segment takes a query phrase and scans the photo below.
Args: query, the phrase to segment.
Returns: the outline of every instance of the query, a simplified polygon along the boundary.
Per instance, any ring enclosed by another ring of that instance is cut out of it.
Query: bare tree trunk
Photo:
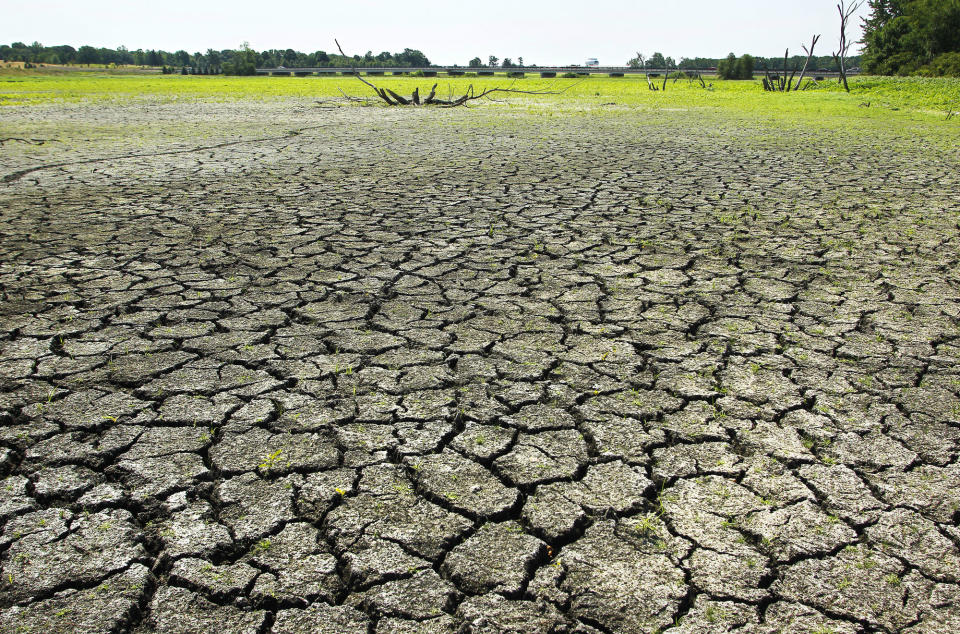
[[[805,46],[802,47],[807,54],[807,58],[802,70],[800,76],[794,89],[795,91],[800,89],[804,76],[814,52],[815,47],[821,35],[814,35],[809,49]]]
[[[846,31],[849,20],[863,4],[864,0],[855,0],[851,2],[850,6],[846,6],[846,0],[841,0],[837,6],[840,17],[840,44],[839,51],[833,53],[833,57],[837,62],[840,74],[840,82],[843,84],[845,91],[850,92],[846,73],[845,58],[853,42],[848,42]]]
[[[780,91],[782,92],[786,89],[787,73],[787,67],[789,55],[789,49],[786,49],[785,54],[783,66],[782,73],[780,80]]]

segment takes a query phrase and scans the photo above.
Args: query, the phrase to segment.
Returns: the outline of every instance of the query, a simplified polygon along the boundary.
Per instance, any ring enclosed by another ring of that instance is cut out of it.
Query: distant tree
[[[429,67],[431,64],[428,58],[420,51],[415,49],[405,48],[403,52],[395,55],[394,56],[399,65],[409,67]]]
[[[72,46],[66,45],[61,45],[52,47],[51,50],[55,51],[62,63],[66,64],[75,61],[77,52]]]
[[[316,57],[316,62],[321,65],[330,64],[330,57],[326,52],[322,51],[317,51],[315,55]]]
[[[233,53],[232,59],[224,63],[222,67],[223,73],[229,75],[255,75],[257,66],[256,64],[257,56],[256,51],[252,50],[247,42],[244,42],[239,49]]]
[[[481,59],[482,58],[476,57],[472,59],[471,59],[469,63],[469,67],[472,68],[478,68],[483,66],[483,63]]]
[[[627,63],[630,68],[644,68],[646,59],[644,55],[640,52],[637,52],[636,56],[628,61]]]
[[[655,52],[646,63],[646,68],[662,69],[667,68],[666,60],[662,53],[658,52]]]
[[[77,53],[77,62],[81,64],[95,64],[100,63],[100,54],[96,48],[89,46],[81,46]]]
[[[745,54],[736,61],[735,78],[746,80],[753,79],[753,74],[755,66],[755,61],[753,57],[747,54]]]
[[[524,63],[522,55],[521,57],[518,57],[518,62],[517,62],[519,67],[522,68],[524,67]]]
[[[737,78],[737,58],[735,54],[731,52],[727,57],[719,62],[717,66],[717,73],[720,78],[725,80]]]
[[[501,65],[502,68],[512,68],[515,66],[510,58],[504,58]]]
[[[116,52],[115,63],[125,65],[130,65],[135,63],[133,54],[132,54],[125,45],[121,45],[117,47]]]
[[[174,57],[177,65],[182,66],[186,66],[190,64],[190,56],[188,52],[184,50],[179,50],[174,53]]]
[[[499,58],[495,56],[491,55],[488,59],[490,68],[491,67],[496,67],[498,64]]]

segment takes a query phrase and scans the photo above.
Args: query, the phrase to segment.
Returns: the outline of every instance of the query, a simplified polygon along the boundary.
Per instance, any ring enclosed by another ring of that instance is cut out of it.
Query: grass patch
[[[666,91],[649,91],[643,77],[616,78],[593,76],[577,79],[528,77],[515,80],[497,77],[450,77],[441,79],[438,92],[461,94],[472,84],[477,91],[486,86],[502,86],[513,80],[524,90],[566,89],[561,95],[509,96],[507,106],[597,113],[600,105],[655,111],[677,111],[725,113],[761,121],[772,120],[782,124],[813,127],[862,126],[885,122],[929,124],[943,120],[942,130],[960,129],[960,118],[944,121],[948,109],[960,110],[960,79],[861,77],[853,78],[849,95],[833,81],[822,82],[817,89],[787,94],[763,93],[759,81],[714,81],[710,90],[684,80],[668,83]],[[255,76],[251,77],[199,76],[81,72],[55,74],[19,72],[0,76],[0,106],[11,107],[66,103],[198,101],[262,101],[289,98],[340,98],[339,88],[358,96],[367,96],[370,90],[349,76],[312,76],[300,78]],[[422,93],[430,88],[423,78],[390,76],[377,79],[378,84],[406,95],[419,85]],[[606,108],[604,117],[616,113],[616,108]]]

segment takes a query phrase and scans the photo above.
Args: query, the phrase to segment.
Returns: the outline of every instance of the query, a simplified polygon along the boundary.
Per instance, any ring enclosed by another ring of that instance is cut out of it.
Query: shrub
[[[960,77],[960,52],[950,52],[939,55],[928,64],[920,68],[917,72],[918,75],[930,77],[941,77],[945,76],[952,77]]]

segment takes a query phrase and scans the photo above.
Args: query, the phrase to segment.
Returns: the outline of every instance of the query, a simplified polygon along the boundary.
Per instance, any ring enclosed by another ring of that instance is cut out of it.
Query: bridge
[[[473,73],[479,76],[493,76],[497,74],[510,74],[514,76],[523,76],[527,74],[538,74],[546,79],[571,73],[579,75],[605,75],[613,77],[622,77],[628,75],[642,75],[661,76],[681,70],[688,73],[698,73],[705,76],[716,76],[717,68],[701,69],[646,69],[626,67],[595,67],[579,66],[504,68],[481,67],[435,66],[433,67],[366,67],[353,69],[348,67],[274,68],[262,68],[255,70],[258,75],[290,76],[331,75],[352,75],[355,71],[368,76],[391,75],[399,76],[417,73],[427,77],[434,77],[441,74],[453,77]],[[818,71],[808,69],[806,77],[839,77],[839,71]],[[753,73],[757,76],[763,76],[763,69],[756,69]],[[848,77],[858,73],[848,71]],[[772,75],[781,71],[770,70]]]

